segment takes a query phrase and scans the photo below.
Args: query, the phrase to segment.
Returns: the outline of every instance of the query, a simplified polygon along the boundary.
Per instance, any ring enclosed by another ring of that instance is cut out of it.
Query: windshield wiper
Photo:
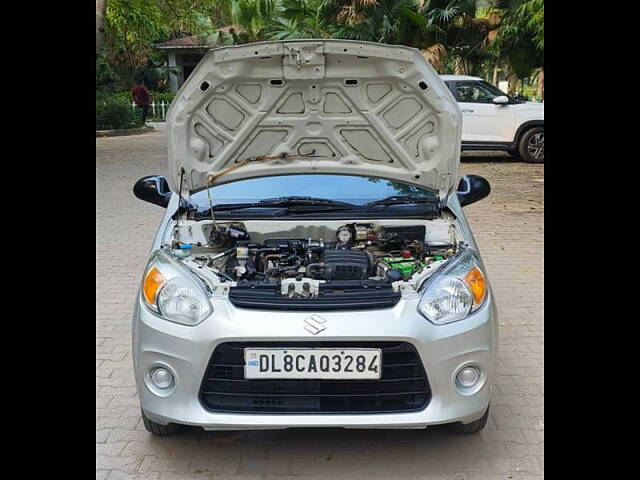
[[[336,206],[355,207],[352,204],[345,202],[328,199],[305,196],[288,196],[284,197],[280,197],[263,199],[257,203],[272,206],[292,206],[301,205]]]
[[[281,208],[282,210],[276,213],[278,217],[290,213],[310,213],[328,211],[346,210],[360,208],[350,203],[327,199],[311,197],[306,197],[293,196],[287,197],[268,198],[255,202],[225,204],[213,205],[213,211],[217,212],[253,208],[261,209],[264,208]],[[203,215],[211,211],[207,208],[206,212],[202,212]]]
[[[282,209],[274,214],[274,216],[285,216],[291,214],[307,214],[342,211],[350,211],[360,209],[363,207],[347,204],[328,204],[324,205],[322,204],[310,205],[302,204],[300,205],[293,205]]]
[[[437,198],[425,197],[409,195],[393,195],[385,198],[370,202],[364,205],[366,207],[381,205],[385,206],[389,205],[412,204],[426,203],[433,204],[438,204],[439,200]]]

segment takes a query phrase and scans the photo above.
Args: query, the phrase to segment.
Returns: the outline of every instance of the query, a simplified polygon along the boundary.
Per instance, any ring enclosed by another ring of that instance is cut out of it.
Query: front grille
[[[230,342],[219,345],[212,355],[200,389],[200,401],[207,410],[217,412],[248,413],[395,413],[417,411],[426,407],[431,397],[431,393],[427,377],[419,357],[414,347],[406,342],[324,342]],[[305,347],[326,348],[380,348],[382,352],[382,374],[380,380],[248,380],[244,378],[244,351],[246,347],[283,348]]]
[[[318,296],[314,298],[292,298],[282,295],[280,285],[275,283],[267,284],[245,281],[238,282],[237,286],[230,289],[228,298],[235,307],[266,310],[309,311],[345,310],[354,309],[362,310],[367,309],[381,309],[394,307],[401,298],[401,292],[394,292],[392,285],[369,281],[351,281],[337,280],[330,283],[321,285]]]

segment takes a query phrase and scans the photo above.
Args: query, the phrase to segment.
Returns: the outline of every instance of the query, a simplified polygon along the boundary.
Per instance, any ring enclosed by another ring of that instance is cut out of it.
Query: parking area
[[[498,303],[500,318],[499,358],[489,421],[484,431],[474,435],[458,435],[441,428],[402,431],[372,430],[315,429],[239,432],[206,432],[195,430],[169,438],[151,437],[142,425],[132,369],[131,348],[131,313],[136,290],[163,209],[136,199],[131,192],[134,182],[143,175],[168,173],[164,131],[140,135],[96,139],[96,479],[182,480],[187,479],[248,479],[273,480],[282,478],[337,479],[450,479],[461,480],[542,478],[544,465],[543,316],[544,166],[523,163],[501,154],[463,155],[462,172],[482,175],[490,181],[493,191],[487,199],[465,208],[480,247]]]

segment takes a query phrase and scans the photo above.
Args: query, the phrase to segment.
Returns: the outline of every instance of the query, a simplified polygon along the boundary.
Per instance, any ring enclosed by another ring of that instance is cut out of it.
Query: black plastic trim
[[[390,284],[377,283],[366,281],[334,281],[321,286],[317,297],[312,299],[302,298],[289,298],[282,295],[279,284],[268,284],[257,282],[247,282],[231,288],[229,292],[229,300],[235,307],[242,308],[268,310],[309,311],[362,310],[393,308],[401,298],[400,292],[394,292]]]
[[[487,150],[508,150],[514,146],[513,142],[461,142],[461,150],[464,151]]]
[[[514,141],[513,144],[516,145],[518,144],[521,136],[525,131],[535,127],[544,127],[544,120],[532,120],[525,122],[519,126],[514,137]]]
[[[202,381],[199,393],[200,402],[207,411],[216,412],[250,414],[355,414],[400,413],[419,411],[427,407],[431,399],[430,385],[419,355],[411,343],[399,341],[319,341],[226,342],[217,346],[212,355]],[[281,380],[273,379],[257,380],[244,378],[244,351],[246,347],[275,348],[380,348],[382,352],[382,374],[380,380],[315,380],[309,379]]]

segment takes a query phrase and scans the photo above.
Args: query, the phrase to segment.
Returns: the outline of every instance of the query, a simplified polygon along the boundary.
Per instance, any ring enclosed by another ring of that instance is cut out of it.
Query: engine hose
[[[317,268],[321,270],[321,269],[325,268],[326,264],[324,263],[313,263],[307,265],[307,273],[311,275],[313,272],[311,271]]]
[[[208,267],[212,267],[214,261],[218,259],[228,255],[234,252],[236,248],[232,248],[217,254],[210,257],[209,258]]]
[[[269,260],[276,259],[280,259],[281,255],[279,254],[268,254],[270,255],[266,255],[261,258],[262,266],[262,270],[265,271],[267,270]]]

